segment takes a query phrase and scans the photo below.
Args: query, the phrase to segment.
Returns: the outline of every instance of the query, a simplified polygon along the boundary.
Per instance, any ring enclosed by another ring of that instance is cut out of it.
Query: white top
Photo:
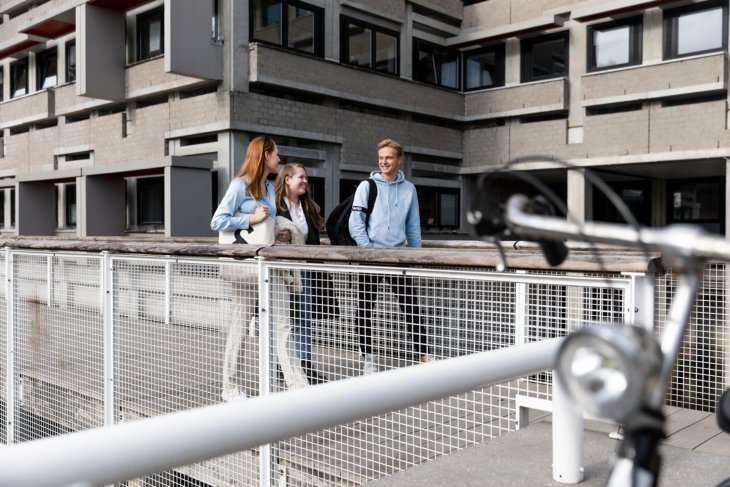
[[[294,204],[288,200],[285,196],[284,199],[288,209],[293,222],[299,227],[302,233],[304,241],[306,242],[308,237],[308,226],[304,212],[302,206],[300,202]]]

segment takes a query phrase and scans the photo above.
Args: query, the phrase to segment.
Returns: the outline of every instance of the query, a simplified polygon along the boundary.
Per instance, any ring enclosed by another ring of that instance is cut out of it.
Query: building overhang
[[[19,34],[1,43],[0,44],[0,60],[9,57],[16,57],[39,44],[45,41],[44,39],[39,37],[26,34]]]
[[[526,21],[488,29],[475,29],[466,31],[461,34],[446,40],[446,45],[452,47],[461,48],[494,41],[512,37],[519,37],[528,34],[540,32],[556,28],[562,27],[564,22],[564,17],[559,15],[552,15]]]
[[[88,3],[96,6],[106,8],[119,11],[126,11],[148,2],[152,0],[95,0]]]
[[[608,2],[604,2],[579,8],[572,12],[571,18],[578,21],[583,22],[620,15],[659,6],[670,3],[676,3],[676,0],[643,0],[638,1],[634,0],[615,0]]]
[[[73,9],[48,17],[34,18],[27,24],[20,29],[21,33],[49,39],[55,39],[67,34],[75,31],[75,12]]]

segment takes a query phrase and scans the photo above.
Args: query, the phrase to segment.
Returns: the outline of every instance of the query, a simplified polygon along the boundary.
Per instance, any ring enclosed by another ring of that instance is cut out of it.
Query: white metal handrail
[[[121,424],[108,428],[101,428],[19,444],[3,450],[0,460],[0,486],[29,487],[73,486],[82,487],[105,485],[243,450],[319,429],[367,417],[535,373],[553,368],[561,338],[552,339],[415,366],[250,399],[240,402],[215,405]]]

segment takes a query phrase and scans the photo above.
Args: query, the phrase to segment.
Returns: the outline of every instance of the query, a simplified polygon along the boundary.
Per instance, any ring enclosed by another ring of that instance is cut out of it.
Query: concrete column
[[[567,202],[568,210],[577,221],[586,221],[592,219],[592,185],[586,181],[584,175],[585,169],[567,170]]]
[[[56,215],[54,211],[56,201],[55,184],[51,180],[41,182],[19,182],[17,187],[16,200],[17,217],[16,221],[17,235],[22,236],[45,236],[56,235]]]
[[[521,44],[519,39],[510,38],[506,41],[505,50],[505,85],[520,84],[521,68],[521,53],[520,55]]]
[[[214,232],[210,231],[210,221],[212,214],[211,202],[212,198],[212,180],[210,171],[206,169],[200,169],[170,166],[165,168],[165,178],[164,187],[165,199],[164,203],[165,211],[165,236],[169,237],[180,236],[212,236]]]
[[[230,92],[248,92],[249,70],[249,2],[242,2],[235,0],[227,0],[220,3],[219,16],[221,20],[220,26],[224,40],[224,47],[223,66],[224,70],[223,89]]]
[[[78,237],[99,236],[122,236],[126,234],[126,186],[124,177],[120,176],[109,175],[107,176],[83,176],[77,178],[77,233]]]
[[[587,41],[587,29],[585,23],[576,22],[570,25],[569,38],[569,49],[568,72],[569,85],[568,94],[569,98],[568,137],[568,144],[579,144],[583,142],[583,133],[584,127],[585,109],[582,105],[583,97],[581,77],[587,71],[585,48]]]
[[[659,8],[652,8],[644,11],[643,22],[643,27],[642,59],[644,64],[663,60],[663,41],[664,37],[663,26],[663,10]]]

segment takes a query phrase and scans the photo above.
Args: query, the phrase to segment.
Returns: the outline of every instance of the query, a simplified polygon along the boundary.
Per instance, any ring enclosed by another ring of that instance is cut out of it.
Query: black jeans
[[[358,286],[358,326],[359,344],[361,353],[372,354],[372,328],[371,323],[372,307],[377,295],[378,284],[382,278],[390,284],[392,292],[396,294],[400,305],[400,309],[404,316],[408,327],[408,331],[411,335],[415,351],[420,355],[430,354],[427,339],[425,327],[421,324],[419,315],[420,311],[418,301],[411,278],[406,276],[380,276],[368,274],[359,275]]]

